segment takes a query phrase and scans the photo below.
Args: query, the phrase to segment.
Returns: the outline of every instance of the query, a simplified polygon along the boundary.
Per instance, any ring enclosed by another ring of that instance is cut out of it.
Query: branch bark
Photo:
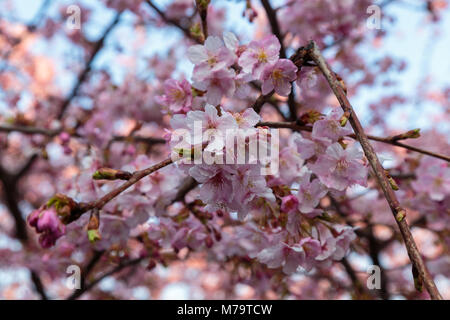
[[[364,131],[362,126],[334,72],[331,69],[313,40],[308,48],[309,56],[317,65],[325,77],[344,111],[350,114],[349,120],[354,131],[356,138],[360,143],[369,162],[376,176],[378,182],[390,207],[405,242],[409,257],[413,265],[417,270],[419,275],[432,299],[439,300],[443,300],[431,276],[426,267],[409,228],[409,225],[404,217],[405,211],[401,206],[394,192],[391,187],[380,162]]]

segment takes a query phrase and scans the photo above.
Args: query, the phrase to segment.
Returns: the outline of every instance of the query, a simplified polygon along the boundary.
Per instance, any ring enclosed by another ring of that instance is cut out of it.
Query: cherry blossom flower
[[[269,202],[275,202],[275,197],[272,190],[268,187],[264,176],[260,172],[260,166],[252,164],[236,165],[235,168],[235,175],[233,181],[233,197],[229,197],[229,206],[232,210],[236,210],[238,213],[239,219],[243,220],[251,209],[252,201],[262,198]]]
[[[297,146],[297,150],[300,155],[302,159],[306,160],[311,158],[311,157],[319,155],[324,153],[327,148],[331,143],[331,141],[327,139],[315,139],[311,140],[303,137],[300,133],[297,132],[293,134],[292,141]]]
[[[262,87],[262,92],[264,95],[269,94],[273,89],[278,94],[282,96],[288,96],[291,90],[291,82],[295,80],[296,76],[297,68],[291,60],[287,59],[280,59],[274,64],[269,65],[265,67],[262,73],[261,78],[263,82]]]
[[[205,209],[212,211],[225,207],[233,199],[234,195],[233,183],[234,179],[234,171],[230,166],[224,165],[208,165],[205,164],[201,165],[196,165],[189,170],[189,175],[193,177],[197,182],[201,183],[200,190],[200,199],[209,205]]]
[[[44,248],[49,248],[55,245],[56,241],[66,233],[66,227],[60,220],[56,211],[53,207],[49,208],[43,206],[38,209],[34,211],[28,216],[27,221],[30,226],[35,228],[36,232],[40,234],[39,239],[40,245]]]
[[[270,35],[259,41],[253,41],[248,45],[246,50],[240,55],[238,62],[241,67],[242,67],[244,72],[252,74],[253,78],[258,79],[260,78],[264,68],[268,65],[276,63],[279,57],[280,44],[277,38],[273,35]]]
[[[310,181],[310,173],[309,173],[302,177],[302,182],[300,183],[299,188],[297,195],[298,200],[299,204],[299,210],[303,213],[309,213],[313,211],[317,206],[322,198],[326,195],[328,191],[324,185],[317,179]]]
[[[339,108],[337,108],[332,111],[323,119],[316,121],[313,126],[312,138],[317,139],[321,139],[325,138],[329,139],[334,142],[338,141],[342,137],[352,133],[352,130],[348,121],[344,127],[341,127],[340,120],[344,112]]]
[[[207,91],[206,96],[208,103],[214,105],[219,105],[223,96],[232,97],[235,91],[235,74],[234,70],[228,69],[218,69],[218,70],[203,72],[196,72],[193,77],[193,86],[197,89],[204,91]]]
[[[446,196],[450,195],[450,167],[445,163],[436,159],[428,157],[422,160],[419,167],[417,171],[417,179],[411,183],[415,190],[419,192],[424,192],[429,194],[430,198],[436,201],[442,201]]]
[[[299,201],[298,200],[294,195],[289,195],[282,198],[281,210],[284,212],[288,213],[292,213],[296,211],[297,210]]]
[[[314,265],[314,259],[320,252],[320,243],[318,240],[310,238],[304,238],[298,243],[293,245],[289,245],[283,242],[267,248],[263,250],[258,254],[257,258],[260,262],[265,264],[270,268],[276,268],[283,267],[283,272],[287,274],[292,274],[298,269],[299,265],[309,272]]]
[[[192,102],[192,98],[191,87],[188,81],[184,79],[181,81],[177,81],[173,79],[167,79],[164,84],[164,90],[165,94],[159,98],[159,102],[164,105],[167,105],[171,111],[177,113],[181,111],[187,112],[191,106]]]
[[[244,111],[240,113],[234,113],[233,115],[240,130],[241,129],[247,129],[255,127],[255,125],[259,122],[261,118],[260,115],[255,112],[253,108],[249,108]]]
[[[334,143],[328,147],[323,155],[319,156],[316,162],[310,166],[311,170],[317,175],[322,183],[329,188],[333,188],[341,191],[350,186],[356,184],[366,186],[367,175],[368,171],[367,167],[363,162],[363,152],[355,145],[343,149],[339,143]]]
[[[205,41],[204,45],[197,45],[191,46],[188,50],[187,55],[189,59],[195,66],[194,71],[194,75],[198,73],[206,74],[204,73],[211,72],[227,67],[231,66],[234,62],[236,57],[224,44],[224,42],[219,37],[213,36],[209,36]]]

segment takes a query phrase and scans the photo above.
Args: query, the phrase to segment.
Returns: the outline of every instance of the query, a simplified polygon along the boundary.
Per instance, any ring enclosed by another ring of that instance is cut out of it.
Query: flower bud
[[[296,196],[292,195],[289,195],[282,198],[281,210],[284,212],[289,213],[295,212],[297,210],[298,204],[298,200]]]
[[[92,175],[93,179],[98,180],[128,180],[133,176],[130,172],[108,168],[100,168]]]

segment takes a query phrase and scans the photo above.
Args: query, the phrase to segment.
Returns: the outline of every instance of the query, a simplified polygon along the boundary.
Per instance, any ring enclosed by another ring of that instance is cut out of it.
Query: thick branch
[[[348,99],[341,85],[323,57],[316,44],[311,42],[309,53],[311,59],[314,60],[324,75],[337,98],[344,112],[349,112],[350,116],[349,120],[355,133],[357,139],[360,143],[371,166],[376,176],[378,182],[383,192],[398,225],[405,243],[410,259],[413,265],[417,270],[424,284],[432,299],[436,299],[441,300],[442,298],[433,280],[426,267],[414,240],[406,220],[403,215],[405,211],[401,206],[394,192],[391,187],[380,162],[363,129],[361,124]]]

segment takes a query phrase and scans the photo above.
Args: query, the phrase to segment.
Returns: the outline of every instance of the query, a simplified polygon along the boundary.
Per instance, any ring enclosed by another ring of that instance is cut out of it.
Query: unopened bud
[[[409,139],[416,139],[420,137],[420,128],[416,129],[414,129],[402,134],[396,135],[392,137],[391,136],[391,140],[395,141]]]
[[[349,111],[345,111],[343,115],[340,120],[340,124],[343,128],[347,123],[348,121],[350,116],[350,112]]]
[[[207,248],[211,248],[212,247],[214,243],[212,238],[210,236],[206,236],[208,237],[205,240],[205,244]]]
[[[98,229],[94,229],[92,230],[88,230],[87,232],[89,241],[92,243],[94,243],[99,240],[101,240],[101,236],[99,231]]]
[[[58,193],[51,198],[46,204],[48,208],[54,207],[59,217],[64,224],[68,224],[69,222],[73,221],[72,213],[74,213],[79,207],[77,203],[71,198],[65,195]]]
[[[202,11],[206,10],[210,2],[210,0],[196,0],[196,5],[199,10]]]
[[[404,219],[406,215],[406,211],[404,209],[398,208],[397,207],[396,220],[399,222],[403,221],[403,219]]]
[[[153,260],[150,260],[146,268],[148,271],[149,271],[155,268],[156,267],[156,263],[155,260],[151,259]]]
[[[102,238],[99,231],[100,223],[99,209],[94,209],[91,213],[88,224],[87,228],[88,238],[91,243],[94,243]]]
[[[108,168],[100,168],[92,175],[93,179],[98,180],[128,180],[133,176],[130,172],[119,170]]]
[[[389,173],[388,171],[385,171],[386,176],[391,187],[394,191],[400,190],[399,189],[399,187],[397,183],[396,182]]]
[[[300,121],[304,123],[305,124],[313,124],[318,120],[319,120],[322,115],[322,114],[314,110],[309,110],[300,116]]]
[[[199,23],[195,23],[197,24],[192,25],[190,29],[189,28],[190,34],[191,34],[193,38],[197,39],[199,42],[203,43],[205,39],[203,34],[201,25]]]

